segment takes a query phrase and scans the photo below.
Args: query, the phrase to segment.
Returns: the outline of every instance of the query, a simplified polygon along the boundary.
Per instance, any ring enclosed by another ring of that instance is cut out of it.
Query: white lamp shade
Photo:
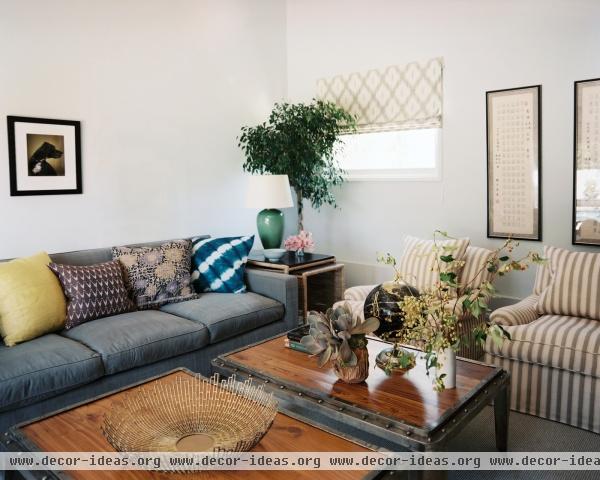
[[[293,204],[288,177],[287,175],[253,175],[248,178],[248,186],[246,198],[246,207],[263,209],[270,208],[288,208],[293,206]]]

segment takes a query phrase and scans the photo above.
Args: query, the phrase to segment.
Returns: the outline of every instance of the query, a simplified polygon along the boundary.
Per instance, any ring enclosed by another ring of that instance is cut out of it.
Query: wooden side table
[[[303,257],[297,257],[294,252],[288,252],[277,262],[269,262],[260,251],[252,251],[247,262],[248,268],[258,268],[296,276],[298,280],[299,294],[299,316],[301,322],[305,322],[309,311],[315,310],[324,312],[343,297],[344,287],[343,264],[336,262],[335,256],[312,253],[305,253]]]

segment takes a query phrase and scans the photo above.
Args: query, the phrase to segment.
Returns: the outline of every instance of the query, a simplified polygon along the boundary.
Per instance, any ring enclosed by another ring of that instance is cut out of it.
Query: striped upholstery
[[[504,327],[511,336],[511,341],[504,341],[500,348],[489,338],[486,344],[485,351],[489,354],[523,362],[545,365],[600,378],[600,326],[597,321],[577,317],[549,315],[545,315],[530,323]]]
[[[550,284],[552,276],[550,261],[538,266],[534,285],[533,294],[540,295]],[[549,257],[549,251],[552,247],[545,246],[543,252],[543,257],[548,260]]]
[[[404,242],[403,254],[398,264],[398,269],[406,283],[414,286],[420,291],[432,288],[439,280],[439,273],[436,258],[440,253],[434,251],[434,240],[423,240],[415,237],[407,236]],[[459,239],[455,240],[446,240],[437,242],[439,246],[453,246],[457,248],[451,254],[458,260],[464,260],[465,252],[469,244],[469,239]]]
[[[595,259],[582,254],[545,246],[543,256],[548,259],[547,263],[538,267],[533,294],[517,304],[494,311],[491,316],[492,321],[505,326],[512,338],[499,348],[488,338],[485,347],[485,362],[497,365],[511,372],[511,409],[538,416],[600,433],[600,410],[597,405],[600,401],[600,324],[598,320],[569,315],[539,315],[538,310],[591,312],[600,307],[599,289],[598,254]],[[588,282],[581,281],[588,274]]]
[[[345,290],[344,295],[344,300],[359,301],[364,302],[370,292],[379,285],[364,285],[362,286],[357,286],[351,287]]]
[[[498,366],[511,372],[511,401],[510,408],[517,411],[564,423],[595,432],[600,434],[600,409],[598,405],[600,398],[600,378],[545,365],[541,365],[500,357],[486,353],[484,361]]]
[[[537,310],[538,295],[531,295],[517,303],[494,310],[490,316],[490,320],[494,323],[505,326],[514,326],[527,324],[536,320],[539,316]]]
[[[460,283],[464,286],[468,286],[472,288],[478,288],[485,282],[489,281],[491,277],[491,273],[487,270],[487,264],[495,253],[491,250],[479,247],[469,246],[466,250],[464,258],[465,264],[460,275]]]
[[[548,247],[546,251],[553,275],[549,286],[541,293],[538,305],[539,314],[554,314],[588,318],[600,320],[600,254],[581,252],[574,252],[564,249]]]

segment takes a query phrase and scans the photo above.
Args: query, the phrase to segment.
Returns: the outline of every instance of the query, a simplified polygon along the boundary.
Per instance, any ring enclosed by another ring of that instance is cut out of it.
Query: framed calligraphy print
[[[579,245],[591,245],[600,246],[600,78],[591,80],[577,81],[574,85],[574,169],[573,192],[573,220],[572,243]]]
[[[487,222],[488,238],[511,238],[541,241],[541,224],[541,85],[531,86],[486,92],[487,142],[487,167],[488,217]]]

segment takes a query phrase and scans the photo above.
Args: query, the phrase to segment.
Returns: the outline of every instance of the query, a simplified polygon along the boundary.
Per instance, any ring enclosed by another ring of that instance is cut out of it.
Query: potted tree
[[[303,200],[309,200],[314,208],[318,208],[325,204],[336,206],[335,198],[330,188],[343,182],[343,173],[335,157],[342,146],[339,137],[342,133],[354,132],[356,126],[354,117],[343,109],[332,103],[314,99],[310,104],[276,103],[267,121],[252,127],[244,126],[239,139],[239,145],[246,157],[243,167],[245,171],[256,174],[288,175],[290,184],[296,193],[298,217],[298,231],[304,230],[303,221]]]

